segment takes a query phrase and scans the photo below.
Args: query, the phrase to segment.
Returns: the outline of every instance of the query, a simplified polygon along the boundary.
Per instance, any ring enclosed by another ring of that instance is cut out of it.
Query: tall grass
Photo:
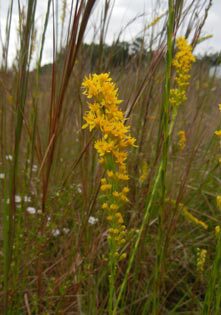
[[[215,236],[214,228],[220,225],[220,211],[215,199],[220,194],[220,138],[213,134],[220,126],[220,113],[218,107],[221,98],[220,79],[209,74],[210,66],[206,59],[197,58],[192,68],[186,101],[175,110],[171,104],[171,92],[176,86],[176,73],[172,64],[177,51],[176,40],[182,34],[194,48],[208,38],[202,32],[213,1],[206,0],[178,1],[169,0],[163,14],[158,1],[151,15],[142,14],[134,17],[119,31],[112,45],[106,46],[107,33],[111,33],[111,24],[117,1],[108,0],[101,2],[93,0],[61,1],[48,0],[42,17],[42,30],[38,26],[38,6],[41,1],[31,0],[25,6],[12,0],[8,4],[5,23],[0,30],[6,34],[2,38],[2,54],[0,76],[0,193],[1,215],[0,225],[2,249],[0,257],[1,269],[0,314],[113,314],[219,314],[221,297],[220,276],[220,235]],[[113,281],[110,294],[109,280],[111,259],[108,243],[108,226],[105,213],[100,207],[102,195],[100,188],[103,171],[93,146],[97,135],[82,129],[86,101],[81,88],[83,78],[92,71],[96,73],[110,72],[119,89],[119,98],[124,100],[120,106],[125,113],[125,124],[131,127],[131,133],[137,140],[137,146],[128,150],[129,194],[129,203],[121,208],[127,230],[126,242],[121,248],[128,258],[114,264]],[[138,19],[143,19],[144,23],[128,55],[128,44],[121,40]],[[16,57],[13,63],[10,56],[13,45],[14,12],[18,14]],[[197,267],[197,248],[207,251],[204,268],[200,273]],[[93,28],[94,20],[98,21],[94,35],[95,41],[90,45],[85,43],[86,34]],[[51,65],[43,65],[46,51],[51,41],[53,45]],[[179,143],[179,130],[185,134],[186,142],[181,151]]]

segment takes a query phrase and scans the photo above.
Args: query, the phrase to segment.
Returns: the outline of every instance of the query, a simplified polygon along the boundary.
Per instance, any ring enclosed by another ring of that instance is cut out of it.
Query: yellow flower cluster
[[[178,206],[180,211],[182,211],[182,213],[186,219],[195,224],[200,226],[206,230],[208,229],[208,225],[204,222],[201,220],[200,220],[191,213],[190,212],[186,206],[182,203],[181,204],[180,202]],[[172,199],[167,199],[168,203],[169,202],[174,206],[176,205],[176,201]]]
[[[119,210],[122,203],[128,201],[127,195],[129,189],[124,183],[129,180],[126,163],[128,155],[127,149],[131,146],[135,146],[135,138],[131,137],[130,132],[130,127],[125,125],[125,120],[123,112],[119,109],[119,105],[122,101],[118,100],[118,90],[112,80],[108,73],[90,75],[84,79],[82,85],[84,89],[84,93],[90,101],[89,105],[89,109],[84,116],[85,123],[81,128],[89,128],[90,132],[94,129],[99,130],[100,139],[96,141],[94,146],[99,156],[99,161],[104,165],[106,172],[106,177],[101,179],[101,191],[104,192],[105,201],[102,205],[102,209],[106,211],[107,219],[110,225],[108,232],[109,241],[114,249],[114,255],[121,260],[125,257],[125,253],[120,254],[120,248],[125,242],[126,229],[122,215]]]
[[[182,211],[184,216],[190,221],[202,227],[207,230],[208,229],[208,225],[204,222],[195,217],[193,214],[191,214],[187,208],[188,207],[183,206]]]
[[[206,258],[207,254],[207,251],[208,250],[204,249],[197,248],[197,270],[199,273],[203,273],[205,265]]]
[[[178,106],[184,102],[186,101],[186,91],[189,84],[190,78],[190,72],[192,64],[195,60],[195,58],[192,53],[192,48],[191,46],[184,37],[179,37],[176,42],[177,48],[178,50],[175,56],[173,61],[173,65],[176,71],[175,83],[177,87],[173,89],[171,89],[170,94],[170,104],[173,106]]]
[[[178,133],[179,140],[178,141],[178,145],[181,151],[183,151],[186,145],[186,134],[184,130],[180,130]]]

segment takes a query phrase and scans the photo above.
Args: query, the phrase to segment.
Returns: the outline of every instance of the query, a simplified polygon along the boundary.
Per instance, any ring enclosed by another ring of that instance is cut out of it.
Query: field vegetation
[[[220,53],[202,56],[195,54],[195,49],[212,36],[203,32],[212,4],[212,0],[167,0],[162,14],[161,1],[156,1],[151,15],[142,14],[143,28],[131,42],[124,40],[124,34],[140,17],[136,16],[124,27],[120,29],[112,44],[106,44],[115,1],[111,0],[59,0],[47,0],[47,9],[41,17],[43,29],[37,28],[36,19],[39,1],[31,0],[26,2],[9,0],[4,29],[1,25],[1,47],[2,53],[0,73],[0,278],[0,315],[39,315],[70,314],[101,315],[190,314],[221,315],[221,153],[221,79],[216,74],[216,68],[221,62]],[[15,59],[11,60],[10,51],[12,44],[12,22],[17,9],[19,18]],[[53,42],[52,63],[44,64],[44,54],[49,40]],[[90,43],[85,41],[87,33],[92,30],[94,13],[98,16],[94,30],[94,40]],[[52,24],[52,34],[47,32]]]

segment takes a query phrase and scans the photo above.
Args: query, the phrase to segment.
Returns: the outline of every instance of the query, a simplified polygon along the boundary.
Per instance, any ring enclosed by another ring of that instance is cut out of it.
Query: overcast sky
[[[120,30],[128,24],[135,16],[139,17],[127,28],[120,39],[131,42],[144,27],[153,20],[153,18],[165,12],[167,7],[167,0],[115,0],[106,40],[109,44],[116,38]],[[212,34],[214,37],[199,45],[196,51],[198,53],[221,51],[221,0],[213,0],[213,4],[210,10],[207,21],[203,30],[203,35]],[[16,48],[18,43],[17,38],[18,14],[17,6],[15,3],[13,10],[13,14],[9,55],[9,61],[12,61],[15,56]],[[88,43],[91,41],[94,33],[99,24],[101,7],[105,0],[98,0],[92,17],[89,23],[85,39]],[[47,6],[47,0],[38,0],[37,5],[36,17],[37,33],[37,40],[40,40]],[[52,58],[52,18],[50,14],[48,30],[46,38],[46,43],[43,56],[43,63],[51,62]],[[0,0],[0,15],[1,37],[4,42],[5,34],[5,25],[8,7],[11,1],[12,0]],[[59,8],[59,17],[61,14],[62,0],[57,0]],[[71,0],[68,0],[67,13],[69,12]],[[154,14],[153,8],[157,6],[155,5],[158,4],[157,13]],[[29,0],[21,0],[21,3],[25,5]],[[185,0],[186,4],[189,0]],[[204,11],[200,13],[203,14]]]

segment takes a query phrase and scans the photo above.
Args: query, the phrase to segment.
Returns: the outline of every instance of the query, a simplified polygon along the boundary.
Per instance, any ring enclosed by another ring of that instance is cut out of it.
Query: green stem
[[[163,141],[162,160],[161,158],[162,167],[160,176],[161,196],[161,202],[159,216],[159,232],[157,246],[157,258],[155,274],[154,290],[153,299],[153,314],[159,314],[160,302],[160,288],[163,287],[164,268],[165,260],[165,232],[163,216],[164,208],[164,203],[166,191],[166,176],[168,160],[168,156],[170,133],[169,124],[170,114],[169,116],[170,108],[170,96],[171,74],[172,65],[173,45],[173,36],[174,14],[174,7],[173,0],[168,0],[168,13],[169,11],[167,30],[167,50],[166,67],[165,84],[163,104],[162,112],[163,114],[162,119]]]
[[[108,307],[108,311],[109,315],[112,315],[114,302],[116,293],[115,292],[116,271],[117,264],[116,260],[114,256],[115,251],[115,247],[112,240],[110,240],[109,245],[109,294]]]
[[[118,307],[119,304],[121,300],[125,290],[129,275],[134,261],[136,253],[138,249],[142,234],[149,220],[150,211],[160,180],[160,176],[162,168],[162,163],[161,163],[158,170],[156,177],[154,181],[154,185],[147,205],[140,229],[139,230],[135,243],[130,256],[125,275],[119,291],[112,315],[116,315]]]
[[[203,306],[202,314],[205,315],[209,314],[213,314],[217,315],[220,314],[221,304],[220,306],[221,300],[221,287],[220,283],[221,271],[221,233],[219,233],[216,248],[216,253],[211,273],[209,280],[208,288],[207,289]]]
[[[113,312],[113,315],[116,315],[119,304],[125,291],[129,275],[137,252],[143,231],[148,223],[150,214],[150,210],[152,206],[157,190],[159,183],[164,183],[164,179],[166,171],[167,161],[167,155],[169,144],[169,111],[169,103],[170,83],[172,60],[172,54],[173,42],[172,38],[173,28],[173,1],[169,0],[169,8],[168,31],[168,50],[167,54],[166,77],[165,86],[163,120],[162,118],[163,125],[164,139],[163,154],[164,158],[162,159],[157,173],[155,178],[154,183],[147,206],[144,215],[141,226],[137,235],[137,237],[129,259],[129,260],[125,275],[119,291]],[[163,188],[163,193],[164,195],[165,188]]]

